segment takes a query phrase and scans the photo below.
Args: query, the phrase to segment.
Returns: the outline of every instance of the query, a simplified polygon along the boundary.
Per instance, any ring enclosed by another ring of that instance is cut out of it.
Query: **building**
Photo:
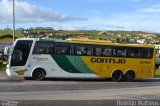
[[[13,35],[8,34],[6,35],[0,36],[0,52],[2,53],[3,52],[5,47],[7,46],[11,46],[13,43]]]

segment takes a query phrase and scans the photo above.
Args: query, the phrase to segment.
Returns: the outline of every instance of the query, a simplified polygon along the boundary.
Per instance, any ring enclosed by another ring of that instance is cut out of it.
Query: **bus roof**
[[[129,46],[133,47],[131,46],[138,47],[151,47],[152,48],[156,46],[152,44],[130,44],[116,43],[112,43],[111,41],[99,40],[90,40],[86,39],[88,40],[80,39],[71,38],[67,39],[63,40],[64,39],[58,39],[44,38],[20,38],[16,40],[26,40],[41,41],[56,42],[72,43],[85,44],[90,44],[105,45],[109,45],[124,46]]]

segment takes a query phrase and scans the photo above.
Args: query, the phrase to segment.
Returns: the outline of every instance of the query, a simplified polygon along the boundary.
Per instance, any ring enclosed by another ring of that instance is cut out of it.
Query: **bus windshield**
[[[31,47],[33,41],[29,40],[24,40],[26,41],[22,40],[21,40],[17,41],[17,42],[15,46],[11,57],[12,57],[11,60],[11,66],[24,66],[25,65],[29,55]]]

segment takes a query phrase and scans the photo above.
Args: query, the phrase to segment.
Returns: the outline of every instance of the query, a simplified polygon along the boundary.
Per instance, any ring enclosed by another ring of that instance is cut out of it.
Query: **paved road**
[[[117,106],[117,100],[136,100],[135,103],[138,103],[138,100],[158,100],[159,106],[160,104],[160,79],[138,79],[133,82],[112,82],[111,80],[95,79],[96,78],[90,79],[69,79],[59,78],[47,79],[43,81],[24,80],[21,78],[8,78],[4,73],[0,73],[1,78],[0,79],[0,101],[0,105],[5,102],[9,100],[15,100],[10,102],[18,102],[18,106],[22,106],[20,105],[27,106],[42,106],[40,105],[45,106],[51,105],[58,106],[64,105],[62,106],[90,106],[88,105],[97,106],[106,106],[106,104],[110,104],[110,106],[114,105]]]

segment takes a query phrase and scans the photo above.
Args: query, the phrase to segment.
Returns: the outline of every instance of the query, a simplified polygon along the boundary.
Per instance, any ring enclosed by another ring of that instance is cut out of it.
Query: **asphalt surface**
[[[129,103],[135,103],[135,105],[140,106],[144,105],[147,106],[160,106],[160,78],[148,79],[136,79],[135,81],[131,82],[114,82],[109,79],[107,80],[94,78],[90,79],[79,78],[79,79],[73,78],[75,79],[57,78],[50,78],[43,80],[45,81],[24,80],[23,78],[13,77],[8,77],[4,72],[0,72],[0,105],[6,106],[5,103],[11,104],[15,106],[107,106],[130,105]],[[126,103],[126,101],[124,100],[128,100],[127,105],[122,103]],[[142,103],[146,103],[147,104],[142,104]],[[121,100],[123,101],[118,101]]]

